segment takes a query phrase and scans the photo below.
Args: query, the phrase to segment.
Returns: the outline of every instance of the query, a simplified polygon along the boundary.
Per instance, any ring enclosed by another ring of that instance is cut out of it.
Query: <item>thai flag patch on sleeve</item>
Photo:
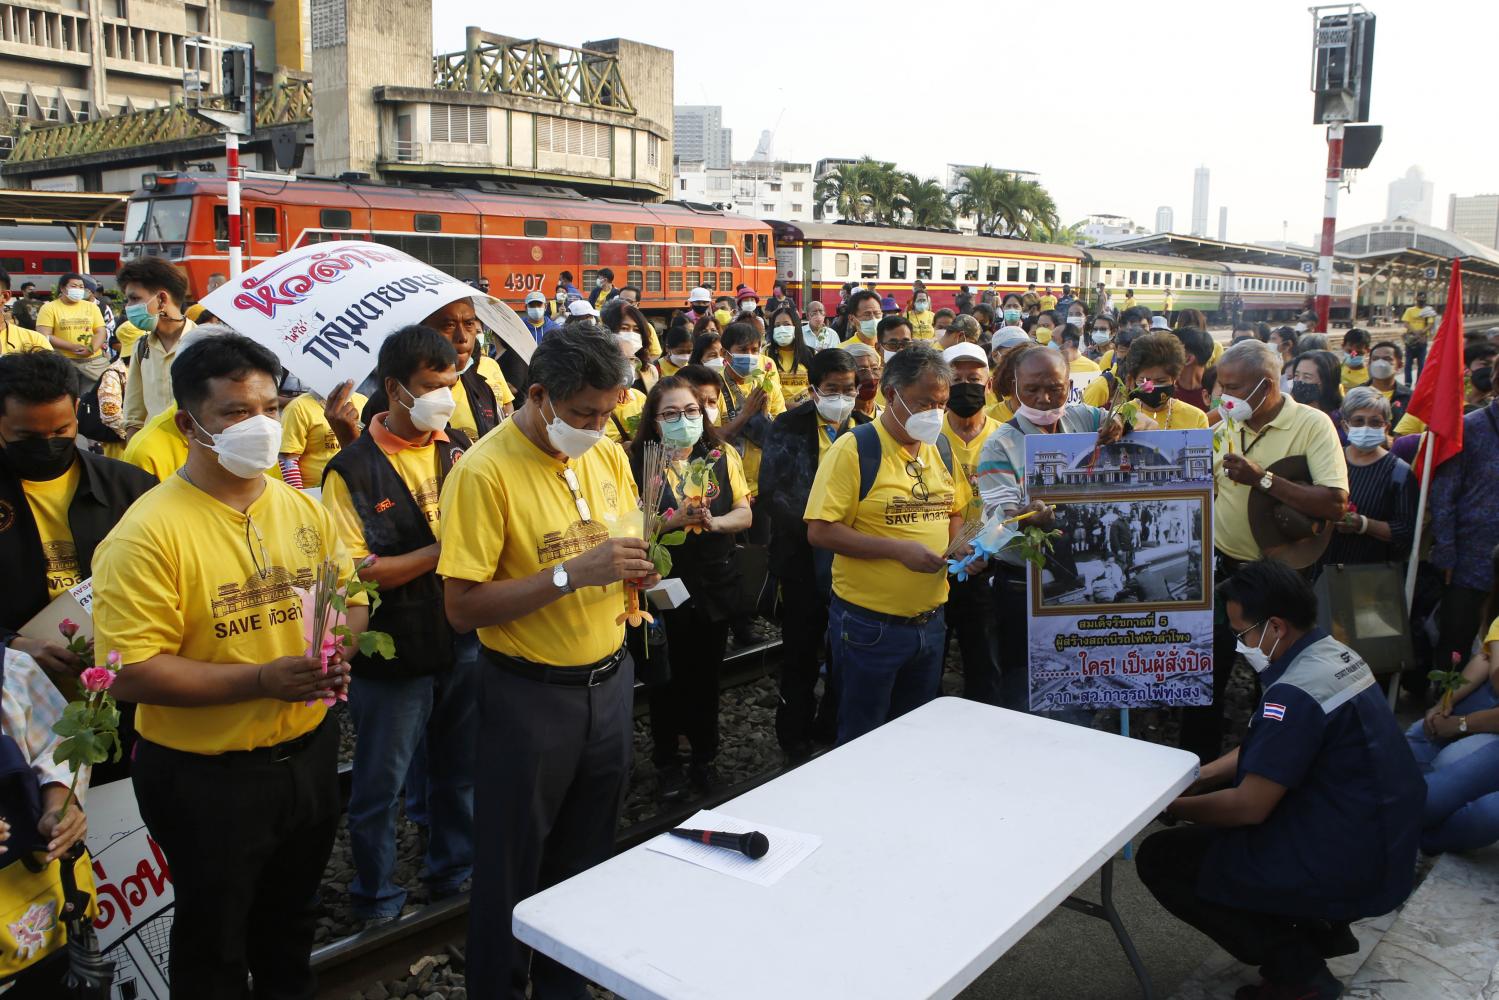
[[[1265,718],[1277,721],[1283,721],[1287,707],[1283,704],[1266,702],[1263,707],[1263,715]]]

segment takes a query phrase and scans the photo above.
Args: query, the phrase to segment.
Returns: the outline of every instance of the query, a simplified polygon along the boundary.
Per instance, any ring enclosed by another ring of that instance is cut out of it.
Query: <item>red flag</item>
[[[1464,413],[1464,362],[1463,358],[1464,336],[1461,275],[1458,259],[1453,259],[1446,299],[1446,307],[1429,355],[1405,412],[1426,423],[1427,429],[1415,459],[1414,468],[1419,478],[1424,467],[1426,447],[1433,447],[1433,469],[1461,451]]]

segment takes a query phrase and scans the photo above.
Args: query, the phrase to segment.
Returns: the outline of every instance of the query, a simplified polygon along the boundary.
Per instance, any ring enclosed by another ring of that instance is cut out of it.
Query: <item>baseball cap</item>
[[[547,300],[545,295],[539,291],[532,291],[525,296],[525,305],[535,304],[544,305]]]
[[[945,349],[942,353],[942,359],[950,365],[961,359],[967,359],[974,360],[983,365],[988,366],[988,358],[984,351],[975,344],[964,342]]]
[[[1005,326],[998,329],[992,336],[990,344],[991,350],[1010,348],[1021,344],[1035,342],[1020,326]]]
[[[703,287],[698,287],[691,290],[687,297],[688,302],[704,301],[709,302],[713,302],[713,295],[711,291]]]
[[[596,309],[586,300],[580,298],[571,302],[568,306],[568,314],[572,317],[596,317],[599,315]]]

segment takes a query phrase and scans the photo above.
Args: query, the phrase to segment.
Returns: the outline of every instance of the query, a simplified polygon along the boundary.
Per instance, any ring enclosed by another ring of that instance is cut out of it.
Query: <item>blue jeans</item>
[[[399,915],[407,892],[393,881],[396,853],[396,819],[400,793],[419,743],[425,738],[428,751],[426,796],[430,822],[424,879],[435,894],[455,891],[471,875],[473,852],[473,763],[477,738],[477,639],[471,635],[459,637],[455,666],[445,674],[397,679],[358,677],[350,686],[349,707],[357,735],[347,822],[356,873],[350,887],[355,913],[364,918]]]
[[[934,699],[939,692],[946,626],[942,607],[929,620],[919,625],[897,624],[834,596],[830,606],[829,633],[832,667],[838,679],[839,701],[837,744],[842,745]]]
[[[1419,767],[1424,771],[1428,787],[1421,844],[1425,853],[1471,850],[1499,841],[1499,734],[1475,734],[1444,744],[1430,742],[1418,721],[1405,734]],[[1455,705],[1452,714],[1463,715],[1499,707],[1499,697],[1487,681]]]

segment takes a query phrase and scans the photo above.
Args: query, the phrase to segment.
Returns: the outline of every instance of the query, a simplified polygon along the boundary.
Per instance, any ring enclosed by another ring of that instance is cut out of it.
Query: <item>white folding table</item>
[[[773,886],[762,887],[639,847],[519,903],[512,924],[517,938],[629,1000],[811,1000],[954,997],[1060,903],[1110,921],[1149,998],[1150,982],[1111,900],[1112,858],[1196,777],[1197,758],[1187,752],[954,698],[943,698],[716,808],[734,818],[822,836],[823,846]],[[1102,867],[1102,902],[1069,899],[1070,893]]]

